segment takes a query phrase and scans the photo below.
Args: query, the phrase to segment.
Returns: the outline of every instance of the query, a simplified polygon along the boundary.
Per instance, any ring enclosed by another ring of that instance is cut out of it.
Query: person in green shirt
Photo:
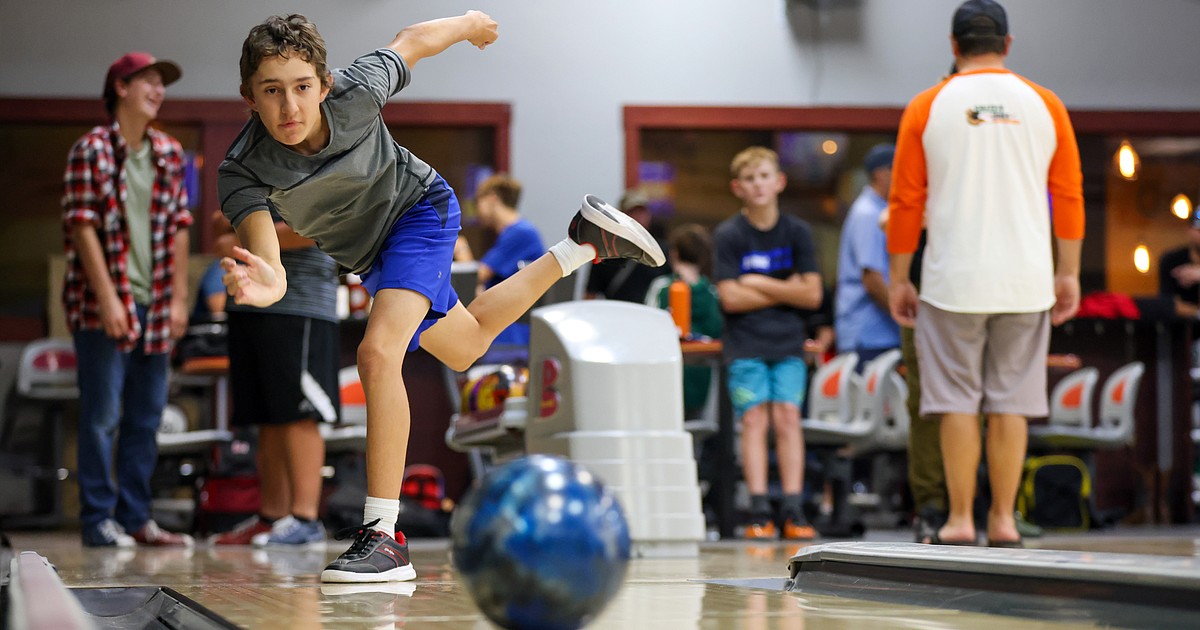
[[[687,283],[691,290],[691,333],[694,338],[705,337],[715,339],[720,337],[722,326],[722,315],[715,287],[708,277],[711,266],[713,247],[711,236],[706,228],[698,224],[690,223],[678,226],[671,233],[668,240],[669,258],[673,272],[670,276],[670,282],[661,283],[653,302],[660,308],[667,309],[669,302],[668,294],[671,282],[681,280]],[[683,384],[685,417],[694,417],[700,413],[708,397],[712,371],[708,366],[684,366]]]

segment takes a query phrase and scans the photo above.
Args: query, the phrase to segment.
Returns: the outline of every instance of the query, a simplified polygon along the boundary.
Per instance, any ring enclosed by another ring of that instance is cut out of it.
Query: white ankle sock
[[[549,248],[549,252],[553,255],[562,269],[562,276],[566,277],[583,265],[593,261],[596,257],[595,246],[579,244],[569,238],[565,238]]]
[[[379,521],[371,528],[386,533],[390,536],[394,535],[395,525],[399,511],[399,499],[386,499],[368,496],[365,503],[364,512],[364,524],[377,520]]]

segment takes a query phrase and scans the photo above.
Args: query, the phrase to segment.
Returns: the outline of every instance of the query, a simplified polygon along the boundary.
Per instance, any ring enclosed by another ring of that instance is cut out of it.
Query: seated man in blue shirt
[[[476,208],[483,225],[498,235],[495,243],[480,260],[478,274],[479,292],[498,284],[514,274],[527,263],[535,260],[545,253],[546,249],[536,228],[532,223],[520,216],[517,208],[522,190],[521,183],[510,175],[502,173],[489,177],[480,184],[475,197]],[[527,345],[529,341],[529,324],[517,321],[500,333],[493,344]]]
[[[900,346],[899,327],[889,313],[887,284],[889,264],[885,235],[879,219],[886,208],[891,179],[891,170],[894,146],[890,144],[879,144],[869,150],[864,160],[868,183],[852,205],[843,225],[838,262],[835,324],[838,352],[854,352],[859,355],[859,367],[886,351]]]

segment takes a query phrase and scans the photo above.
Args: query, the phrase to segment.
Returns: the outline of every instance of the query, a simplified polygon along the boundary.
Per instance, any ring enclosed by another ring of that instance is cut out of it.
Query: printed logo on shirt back
[[[970,108],[966,111],[967,121],[970,125],[975,126],[987,123],[1020,124],[1020,120],[1013,117],[1006,111],[1003,105],[978,105]]]

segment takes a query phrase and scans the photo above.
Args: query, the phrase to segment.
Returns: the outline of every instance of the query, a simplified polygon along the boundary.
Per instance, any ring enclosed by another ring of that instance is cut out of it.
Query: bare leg
[[[403,364],[409,342],[429,309],[429,299],[413,291],[400,289],[382,289],[376,294],[364,337],[358,348],[358,368],[362,381],[367,404],[367,496],[396,500],[400,494],[411,422],[409,402],[402,374]]]
[[[430,303],[427,298],[409,290],[383,289],[376,294],[366,334],[358,349],[358,365],[367,400],[369,441],[367,449],[368,495],[383,498],[399,497],[411,420],[407,395],[402,376],[403,359],[409,342],[428,311]],[[474,299],[469,309],[458,302],[444,318],[421,335],[421,346],[454,370],[465,370],[486,351],[495,337],[530,308],[562,275],[562,268],[551,254],[546,254],[509,278]]]
[[[258,466],[260,493],[260,514],[265,517],[275,519],[284,517],[290,513],[291,497],[287,473],[287,459],[286,446],[280,435],[280,425],[259,425],[257,462]]]
[[[992,500],[988,516],[988,539],[995,541],[1016,541],[1021,537],[1016,529],[1014,515],[1016,496],[1020,482],[1027,445],[1027,422],[1025,417],[1011,414],[988,414],[987,433],[987,458]]]
[[[558,280],[562,278],[562,268],[551,254],[545,254],[499,284],[483,292],[467,308],[458,303],[442,320],[421,335],[421,346],[454,370],[464,371],[485,352],[498,334],[524,314]]]
[[[767,495],[768,466],[767,451],[767,436],[769,421],[768,415],[769,403],[763,403],[749,409],[742,415],[741,455],[742,459],[743,477],[750,495]]]
[[[312,520],[318,516],[322,483],[321,470],[325,457],[325,444],[314,419],[280,425],[287,452],[287,474],[291,491],[290,513],[299,517]]]
[[[949,499],[949,518],[939,532],[939,537],[945,541],[963,541],[974,540],[976,534],[973,519],[973,508],[977,470],[981,451],[979,420],[975,414],[949,413],[941,417],[940,435]]]
[[[771,412],[771,417],[776,439],[777,460],[783,495],[797,495],[802,493],[804,474],[804,455],[805,447],[802,436],[798,406],[786,403],[773,402]]]

